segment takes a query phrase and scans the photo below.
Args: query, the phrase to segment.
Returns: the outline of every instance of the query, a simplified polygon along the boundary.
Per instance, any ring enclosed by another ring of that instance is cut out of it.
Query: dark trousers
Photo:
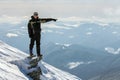
[[[41,52],[40,44],[41,36],[40,34],[34,34],[32,38],[30,40],[30,45],[29,46],[30,54],[34,53],[33,52],[34,42],[36,42],[36,48],[37,56],[40,56]]]

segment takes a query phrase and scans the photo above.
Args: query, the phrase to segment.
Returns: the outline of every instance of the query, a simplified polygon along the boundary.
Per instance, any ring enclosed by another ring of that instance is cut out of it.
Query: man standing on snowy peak
[[[30,41],[29,50],[31,59],[33,56],[34,58],[33,51],[34,42],[36,42],[36,46],[37,56],[38,58],[42,58],[41,50],[40,46],[41,34],[41,23],[45,23],[51,21],[55,21],[58,19],[48,18],[39,18],[38,13],[39,12],[34,12],[33,16],[31,16],[31,20],[29,20],[28,27],[28,31],[30,39]]]

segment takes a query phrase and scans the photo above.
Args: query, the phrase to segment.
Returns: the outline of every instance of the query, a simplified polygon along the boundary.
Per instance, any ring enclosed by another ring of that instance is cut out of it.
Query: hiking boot
[[[37,56],[32,53],[31,52],[29,57],[31,57],[29,58],[35,57]]]
[[[39,62],[40,59],[41,60],[43,55],[41,54],[37,56]]]

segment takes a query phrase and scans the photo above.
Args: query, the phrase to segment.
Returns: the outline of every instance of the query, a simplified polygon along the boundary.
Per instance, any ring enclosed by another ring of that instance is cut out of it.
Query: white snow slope
[[[31,71],[27,69],[29,65],[27,60],[26,57],[29,56],[25,53],[17,49],[12,47],[1,41],[0,42],[0,80],[32,80],[26,75],[25,74]],[[41,80],[83,80],[75,76],[63,71],[56,68],[42,61],[37,64],[40,66],[43,74],[40,76]]]

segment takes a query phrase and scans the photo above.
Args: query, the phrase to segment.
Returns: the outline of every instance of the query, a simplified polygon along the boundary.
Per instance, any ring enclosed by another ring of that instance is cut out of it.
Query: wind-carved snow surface
[[[24,59],[27,55],[20,51],[14,48],[13,48],[6,44],[0,41],[0,80],[29,80],[19,69],[16,65],[12,64],[11,65],[11,61],[20,60],[20,59]]]
[[[30,72],[35,69],[28,70],[28,65],[29,67],[28,61],[26,57],[28,56],[27,54],[19,50],[8,45],[1,41],[0,42],[0,80],[32,80],[27,76],[25,74]],[[40,61],[38,65],[41,69],[42,71],[42,75],[40,76],[41,80],[83,80],[71,74],[58,69],[42,61]]]
[[[44,62],[39,62],[38,66],[39,65],[41,67],[43,75],[41,77],[42,80],[83,80],[75,76],[63,71],[56,68]]]

